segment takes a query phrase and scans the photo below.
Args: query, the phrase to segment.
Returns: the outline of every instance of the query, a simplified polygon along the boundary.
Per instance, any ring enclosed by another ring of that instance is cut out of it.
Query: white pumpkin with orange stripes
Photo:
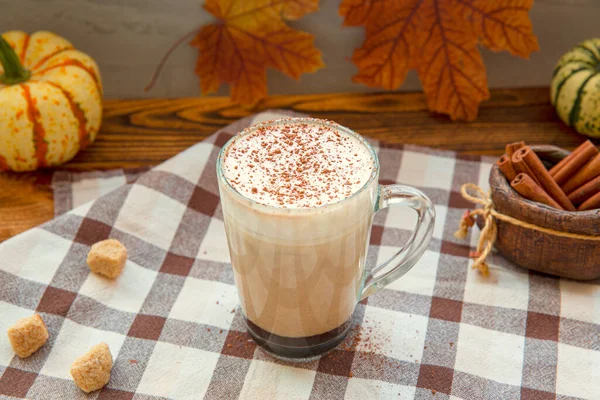
[[[31,34],[19,31],[9,31],[0,36],[0,170],[28,171],[60,164],[71,160],[78,151],[94,141],[102,121],[102,87],[98,67],[91,57],[75,49],[70,42],[50,32],[42,31]]]

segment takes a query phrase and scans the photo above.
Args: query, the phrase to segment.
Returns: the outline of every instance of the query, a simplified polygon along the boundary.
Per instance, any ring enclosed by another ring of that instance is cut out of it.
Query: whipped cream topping
[[[233,188],[244,196],[262,204],[284,208],[312,208],[334,203],[347,198],[362,188],[372,175],[375,165],[369,149],[357,138],[331,127],[318,124],[300,123],[291,119],[288,123],[263,126],[250,129],[236,137],[226,151],[222,165],[224,175]]]

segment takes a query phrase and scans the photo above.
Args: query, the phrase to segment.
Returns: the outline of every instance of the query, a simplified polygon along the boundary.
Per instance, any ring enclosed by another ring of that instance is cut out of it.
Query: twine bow
[[[475,259],[472,266],[473,269],[478,269],[482,275],[489,276],[489,267],[485,260],[492,250],[497,237],[497,226],[494,217],[498,214],[495,210],[489,193],[485,193],[481,188],[472,183],[468,183],[461,186],[461,194],[463,198],[475,204],[483,205],[483,208],[479,208],[472,211],[466,211],[460,222],[459,229],[453,234],[457,239],[464,240],[468,233],[468,229],[474,225],[475,221],[474,217],[479,215],[483,217],[484,223],[479,240],[476,252],[470,252],[469,256]],[[473,191],[473,195],[469,193],[469,189]]]
[[[461,190],[462,197],[475,204],[483,205],[483,208],[479,208],[472,211],[466,211],[461,219],[458,230],[454,233],[454,237],[461,240],[465,239],[468,233],[468,229],[474,225],[475,221],[474,216],[480,215],[484,221],[484,225],[482,229],[476,252],[470,252],[469,256],[475,259],[472,268],[477,269],[485,276],[489,275],[489,267],[485,260],[490,253],[497,237],[497,228],[496,219],[515,225],[557,236],[583,240],[600,241],[600,236],[594,236],[575,233],[558,231],[526,222],[501,213],[495,210],[493,202],[489,193],[484,192],[480,187],[472,183],[467,183],[462,185]]]

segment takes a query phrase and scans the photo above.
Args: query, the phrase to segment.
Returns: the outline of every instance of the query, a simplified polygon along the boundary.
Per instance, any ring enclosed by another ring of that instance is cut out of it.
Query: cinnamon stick
[[[572,153],[573,157],[567,162],[554,174],[550,173],[556,182],[560,185],[564,183],[592,158],[600,153],[600,151],[589,141],[587,141],[576,150],[577,151]]]
[[[584,211],[596,209],[600,209],[600,191],[593,196],[584,202],[584,203],[579,206],[578,211]]]
[[[519,151],[515,152],[511,158],[511,161],[515,170],[518,173],[516,174],[523,173],[531,177],[538,185],[540,184],[539,180],[535,177],[532,171],[525,161],[526,160],[523,160],[521,156],[517,157],[518,152]]]
[[[576,211],[576,209],[558,184],[554,180],[537,155],[529,146],[517,150],[513,156],[513,159],[523,160],[532,172],[533,173],[532,178],[536,178],[540,186],[564,209],[568,211]]]
[[[575,190],[568,195],[569,198],[573,204],[577,205],[581,204],[600,191],[600,175]]]
[[[567,163],[571,162],[571,160],[581,152],[583,148],[589,146],[591,143],[592,147],[594,145],[588,140],[579,146],[574,150],[566,157],[549,170],[550,174],[554,177],[558,171],[564,167]]]
[[[517,173],[514,168],[510,159],[507,155],[504,155],[500,157],[500,158],[496,163],[505,176],[508,180],[509,182],[511,181],[516,177]]]
[[[570,193],[579,187],[600,175],[600,153],[593,158],[586,164],[576,173],[562,185],[562,188],[565,192]]]
[[[519,141],[521,142],[517,142],[511,143],[506,145],[505,149],[507,154],[509,158],[512,158],[513,154],[519,149],[523,147],[526,145],[524,141]]]
[[[542,203],[557,209],[564,210],[561,206],[538,185],[530,176],[520,172],[511,183],[511,187],[523,197],[536,202]]]

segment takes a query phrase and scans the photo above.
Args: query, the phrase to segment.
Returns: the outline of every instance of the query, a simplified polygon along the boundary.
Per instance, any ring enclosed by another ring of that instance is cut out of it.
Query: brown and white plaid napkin
[[[102,171],[100,170],[96,171],[76,172],[59,170],[52,173],[52,188],[54,203],[54,215],[58,216],[111,192],[124,185],[134,183],[141,175],[150,170],[150,167],[117,169]]]
[[[491,277],[483,278],[470,268],[469,245],[452,238],[464,209],[471,207],[460,196],[459,187],[469,181],[485,187],[492,160],[415,147],[374,144],[380,158],[382,183],[400,182],[417,187],[431,197],[437,209],[436,229],[429,249],[412,272],[357,306],[355,329],[339,348],[317,361],[295,364],[275,360],[258,349],[245,332],[232,276],[217,189],[215,162],[220,147],[235,133],[254,122],[279,116],[275,111],[239,121],[127,184],[127,171],[108,178],[120,187],[84,204],[46,224],[0,244],[0,332],[19,318],[37,312],[43,316],[51,335],[48,343],[27,360],[14,356],[6,337],[0,335],[0,398],[61,399],[353,399],[600,399],[600,283],[562,280],[520,269],[496,254],[491,256]],[[109,344],[115,362],[110,383],[101,391],[86,396],[71,381],[68,370],[73,360],[101,340]],[[392,208],[376,215],[368,262],[370,266],[388,257],[413,228],[410,214]],[[84,261],[91,244],[111,236],[126,244],[130,257],[122,275],[113,282],[91,273]],[[56,178],[57,196],[77,205],[107,191],[110,185],[88,176]]]

